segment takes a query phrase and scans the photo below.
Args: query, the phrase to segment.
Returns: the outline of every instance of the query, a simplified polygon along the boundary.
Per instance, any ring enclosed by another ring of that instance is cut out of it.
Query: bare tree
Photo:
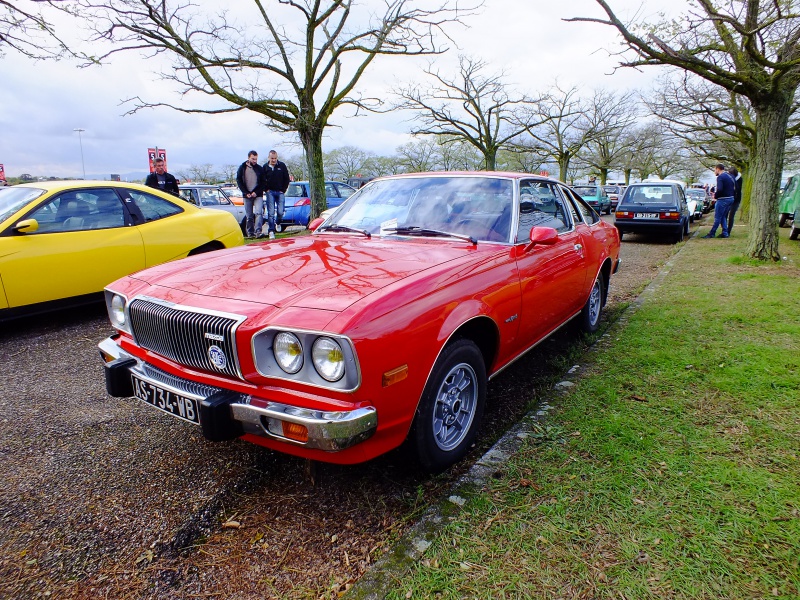
[[[595,22],[613,27],[619,32],[632,56],[621,60],[621,66],[669,65],[690,71],[711,82],[748,99],[756,116],[756,141],[751,163],[752,183],[750,225],[747,255],[760,260],[779,261],[777,196],[783,167],[785,134],[796,90],[800,84],[800,14],[797,1],[733,0],[694,0],[693,7],[680,19],[680,26],[674,21],[622,23],[606,0],[596,0],[607,15],[607,19],[579,17],[568,20]]]
[[[236,175],[238,168],[238,166],[234,164],[226,164],[221,167],[221,175],[225,182],[236,182]]]
[[[553,159],[559,165],[559,180],[566,182],[570,179],[570,163],[584,147],[590,138],[592,133],[585,115],[586,103],[578,97],[578,88],[561,89],[557,81],[548,93],[537,103],[526,108],[533,113],[525,115],[522,122],[526,124],[526,132],[533,137],[534,144],[547,156]],[[534,127],[531,123],[538,123]]]
[[[424,172],[437,170],[440,166],[441,162],[441,145],[434,139],[427,137],[425,138],[412,141],[397,147],[396,151],[399,156],[400,162],[407,172]]]
[[[600,176],[600,184],[606,184],[609,172],[622,167],[624,156],[627,150],[626,132],[634,123],[639,111],[632,93],[616,93],[604,91],[596,91],[588,101],[585,108],[585,119],[586,143],[579,154],[580,160]]]
[[[374,157],[373,153],[362,150],[353,146],[345,146],[334,150],[324,155],[324,163],[326,167],[327,176],[332,178],[347,179],[357,176],[366,170],[369,164],[369,160]]]
[[[377,156],[370,159],[368,168],[367,169],[369,176],[377,177],[387,175],[392,175],[405,172],[406,171],[401,156]]]
[[[438,135],[470,144],[484,156],[484,169],[495,170],[497,152],[513,139],[525,131],[525,125],[521,125],[514,112],[531,101],[521,96],[511,97],[503,80],[503,75],[485,75],[486,62],[461,55],[459,59],[459,73],[451,78],[430,67],[424,72],[435,81],[428,88],[414,83],[399,90],[398,94],[402,100],[398,107],[416,111],[415,120],[421,124],[412,130],[412,135]]]
[[[193,164],[189,166],[185,173],[191,181],[198,183],[212,183],[218,178],[214,170],[213,165],[209,163],[203,164]]]
[[[113,44],[101,57],[101,61],[115,53],[130,51],[171,55],[177,62],[174,69],[162,75],[182,90],[183,103],[179,105],[134,98],[131,113],[145,107],[166,106],[183,112],[215,114],[249,109],[265,117],[267,126],[274,130],[298,134],[307,160],[312,196],[312,219],[325,208],[322,138],[335,110],[345,105],[367,107],[374,103],[357,95],[357,84],[375,58],[382,55],[407,56],[439,54],[447,49],[435,40],[446,25],[460,20],[467,13],[453,0],[440,0],[434,3],[417,0],[387,0],[383,14],[352,0],[279,0],[270,2],[268,11],[263,0],[254,0],[247,14],[214,7],[203,13],[202,5],[172,0],[79,0],[95,21],[98,37]],[[207,98],[189,109],[187,98]],[[209,108],[209,100],[223,101],[221,105]]]
[[[0,0],[0,57],[8,48],[34,59],[57,59],[66,56],[79,57],[83,59],[89,58],[69,48],[66,42],[58,35],[51,19],[59,14],[75,16],[76,5],[70,0]]]

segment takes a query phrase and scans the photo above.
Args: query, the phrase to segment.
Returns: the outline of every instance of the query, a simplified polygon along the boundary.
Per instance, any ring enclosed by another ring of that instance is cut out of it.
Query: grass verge
[[[613,341],[592,352],[582,378],[556,402],[557,408],[537,435],[530,436],[522,451],[448,523],[414,569],[399,580],[390,598],[776,598],[800,598],[800,322],[796,302],[800,294],[800,244],[788,241],[782,231],[781,249],[787,260],[776,266],[739,260],[745,239],[715,240],[693,239],[686,244],[665,280],[623,327],[610,330]]]

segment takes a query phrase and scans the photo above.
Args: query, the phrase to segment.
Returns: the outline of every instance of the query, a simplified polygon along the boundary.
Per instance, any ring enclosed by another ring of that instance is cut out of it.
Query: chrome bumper
[[[98,345],[101,356],[106,364],[106,381],[109,394],[118,397],[133,396],[130,374],[155,386],[196,401],[200,409],[200,424],[206,437],[215,441],[234,438],[245,433],[261,436],[298,446],[332,452],[343,450],[367,439],[373,435],[377,427],[377,411],[371,407],[345,411],[325,411],[313,410],[267,400],[264,407],[251,405],[252,396],[198,383],[172,375],[154,367],[123,351],[112,338],[107,338]],[[308,441],[299,441],[283,436],[281,422],[303,425],[308,431]]]

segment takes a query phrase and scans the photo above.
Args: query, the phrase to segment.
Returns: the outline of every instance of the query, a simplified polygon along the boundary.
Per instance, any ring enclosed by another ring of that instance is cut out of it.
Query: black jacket
[[[247,189],[244,178],[245,169],[248,161],[244,161],[240,166],[237,172],[236,178],[237,184],[243,195],[245,198],[250,192],[255,192],[257,197],[263,196],[264,192],[264,170],[257,162],[253,167],[254,170],[257,177],[257,183],[255,189]]]
[[[281,193],[285,193],[289,186],[290,180],[288,169],[286,165],[281,161],[277,161],[274,168],[269,168],[266,162],[263,167],[265,184],[265,191],[280,191]]]
[[[740,173],[735,179],[734,182],[734,202],[740,203],[742,199],[742,191],[743,181]]]
[[[179,197],[179,189],[177,181],[175,177],[167,172],[164,173],[165,181],[165,187],[161,190]],[[145,181],[145,185],[155,189],[162,189],[158,182],[158,175],[154,172],[149,174]]]

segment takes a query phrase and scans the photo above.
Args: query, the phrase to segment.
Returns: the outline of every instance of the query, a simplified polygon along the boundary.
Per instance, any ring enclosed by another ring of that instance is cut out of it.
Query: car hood
[[[163,287],[189,294],[232,299],[284,308],[289,306],[337,311],[342,311],[355,302],[398,281],[441,264],[455,260],[480,250],[468,243],[425,240],[336,238],[332,236],[305,236],[298,238],[256,244],[204,254],[144,270],[132,276],[151,285]]]

